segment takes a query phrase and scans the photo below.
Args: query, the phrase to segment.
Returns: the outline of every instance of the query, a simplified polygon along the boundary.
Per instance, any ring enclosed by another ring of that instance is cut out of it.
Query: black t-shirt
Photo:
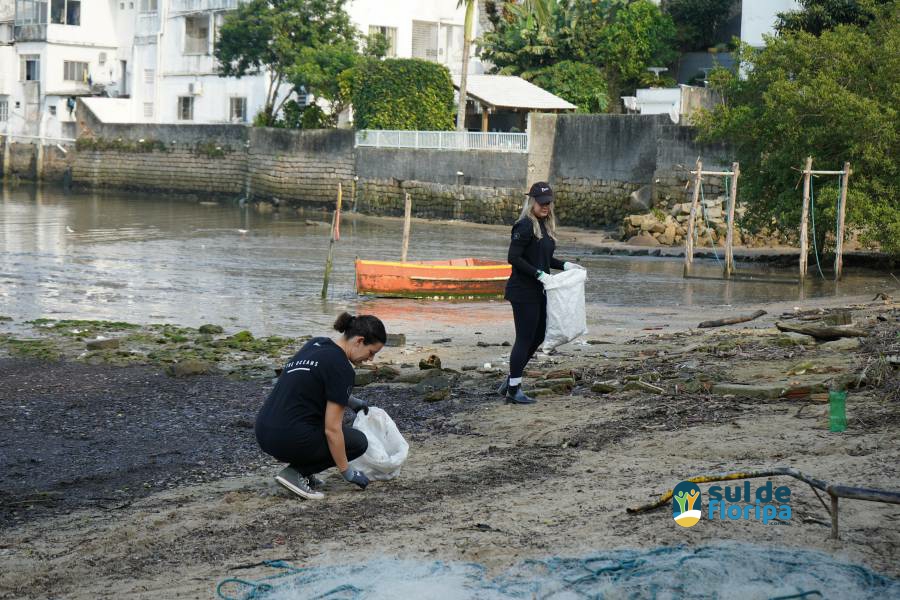
[[[257,423],[272,428],[292,428],[302,424],[323,427],[327,401],[347,406],[355,378],[355,371],[343,350],[327,337],[317,337],[309,340],[284,367],[281,375],[257,416]]]
[[[549,273],[551,268],[562,269],[564,263],[553,256],[555,249],[555,241],[548,235],[544,221],[539,221],[542,236],[539,240],[533,233],[533,222],[528,218],[523,218],[514,224],[511,234],[511,241],[508,254],[508,261],[513,267],[505,289],[505,298],[511,302],[538,303],[545,301],[543,286],[537,279],[537,270]]]

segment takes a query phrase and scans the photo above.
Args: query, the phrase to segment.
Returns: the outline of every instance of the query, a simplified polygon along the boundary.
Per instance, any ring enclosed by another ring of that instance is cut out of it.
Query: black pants
[[[321,472],[336,465],[329,449],[324,429],[319,429],[311,426],[295,429],[272,428],[257,423],[256,436],[261,449],[281,462],[285,462],[305,476]],[[368,447],[368,443],[365,433],[344,425],[343,431],[347,460],[351,461],[363,455]]]
[[[521,377],[527,363],[544,340],[546,327],[546,298],[540,303],[525,303],[511,302],[513,310],[516,336],[510,357],[510,368],[509,375],[511,379]]]

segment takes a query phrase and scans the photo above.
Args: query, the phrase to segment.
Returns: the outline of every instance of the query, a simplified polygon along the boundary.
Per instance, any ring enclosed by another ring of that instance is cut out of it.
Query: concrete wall
[[[528,156],[523,153],[479,151],[414,150],[408,149],[362,148],[357,149],[357,173],[361,179],[382,179],[413,180],[452,185],[463,183],[467,185],[490,187],[524,187]]]
[[[729,170],[734,159],[733,150],[723,144],[702,144],[696,141],[697,134],[695,128],[666,124],[659,126],[655,171],[653,175],[653,191],[654,205],[667,210],[676,204],[689,201],[690,188],[686,188],[685,184],[693,178],[690,172],[694,167],[698,157],[702,157],[704,170]],[[724,182],[721,177],[708,177],[704,177],[704,196],[716,196],[724,191]]]

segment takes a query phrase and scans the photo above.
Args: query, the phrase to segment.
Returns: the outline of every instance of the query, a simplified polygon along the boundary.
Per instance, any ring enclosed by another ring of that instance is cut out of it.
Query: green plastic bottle
[[[829,423],[830,431],[835,432],[841,432],[845,431],[847,425],[845,408],[847,393],[848,392],[833,390],[829,392],[830,411],[829,416]]]

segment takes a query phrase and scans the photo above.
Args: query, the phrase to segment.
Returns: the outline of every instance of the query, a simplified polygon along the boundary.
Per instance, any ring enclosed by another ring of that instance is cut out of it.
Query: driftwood
[[[818,340],[832,341],[845,337],[868,337],[869,332],[861,329],[845,327],[806,325],[790,325],[779,322],[776,322],[776,326],[779,331],[786,332],[792,332],[810,336]]]
[[[757,310],[753,314],[701,322],[698,326],[700,328],[708,328],[740,323],[753,320],[767,314],[765,310]]]

